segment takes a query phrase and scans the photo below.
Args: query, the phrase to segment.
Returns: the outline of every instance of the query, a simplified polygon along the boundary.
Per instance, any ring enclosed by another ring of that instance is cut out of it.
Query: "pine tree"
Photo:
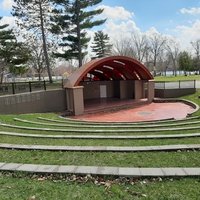
[[[9,29],[7,24],[0,26],[0,74],[1,72],[0,83],[4,82],[3,81],[3,76],[5,71],[10,72],[8,71],[15,72],[20,70],[22,72],[23,67],[24,69],[24,64],[28,61],[29,57],[29,52],[22,42],[21,43],[17,42],[16,38],[13,32],[13,30]],[[0,20],[2,19],[1,17]]]
[[[91,7],[96,5],[103,1],[101,0],[73,0],[70,2],[64,5],[65,0],[55,0],[57,4],[59,9],[58,8],[57,12],[62,12],[62,16],[57,18],[57,21],[61,28],[61,30],[65,32],[65,36],[63,37],[62,38],[62,42],[58,45],[63,48],[64,53],[56,53],[56,56],[59,57],[65,58],[66,60],[73,59],[77,59],[79,63],[79,67],[82,66],[82,62],[85,55],[87,55],[86,49],[87,49],[89,40],[91,39],[87,36],[87,34],[86,30],[102,24],[105,22],[105,19],[99,20],[94,20],[94,17],[102,13],[104,9],[98,9],[92,10]],[[60,8],[61,4],[63,6],[61,10]]]
[[[49,57],[48,53],[47,42],[47,34],[50,17],[50,12],[51,8],[49,0],[14,0],[15,5],[13,6],[13,10],[12,15],[20,19],[18,22],[19,26],[23,27],[24,28],[28,31],[33,31],[31,32],[35,34],[42,38],[43,44],[43,49],[45,60],[47,70],[49,78],[50,83],[52,83],[52,77],[50,67]]]
[[[94,55],[93,59],[95,58],[99,58],[103,57],[108,56],[111,52],[112,45],[109,42],[110,39],[108,35],[109,34],[105,34],[101,31],[99,31],[95,33],[93,45],[90,47],[92,47],[92,51],[95,53],[95,57]]]

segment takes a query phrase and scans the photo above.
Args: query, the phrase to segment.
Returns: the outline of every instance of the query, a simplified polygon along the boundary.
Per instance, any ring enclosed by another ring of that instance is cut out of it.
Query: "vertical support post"
[[[64,88],[64,79],[62,77],[62,82],[61,85],[62,83],[62,88]]]
[[[145,97],[143,96],[144,94],[144,86],[143,81],[139,80],[135,80],[134,85],[135,96],[135,100],[139,100]]]
[[[15,94],[15,86],[13,82],[12,85],[12,93]]]
[[[44,89],[46,92],[46,81],[44,80],[43,84],[44,82]]]
[[[31,82],[29,82],[29,91],[32,92]]]
[[[148,85],[147,98],[149,102],[152,102],[155,96],[155,84],[154,80],[149,80],[148,83]]]
[[[181,87],[181,81],[179,79],[179,90]]]
[[[84,113],[84,107],[83,90],[83,86],[78,86],[76,87],[70,88],[66,88],[66,95],[67,105],[67,109],[71,111],[74,115],[80,115]]]

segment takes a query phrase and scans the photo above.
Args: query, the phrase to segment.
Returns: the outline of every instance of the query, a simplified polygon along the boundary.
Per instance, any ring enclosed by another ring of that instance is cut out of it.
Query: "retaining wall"
[[[175,98],[180,97],[186,95],[192,94],[196,92],[196,89],[194,88],[178,88],[176,89],[155,89],[155,97],[158,98]]]
[[[66,91],[63,89],[56,89],[58,90],[41,91],[29,93],[25,93],[12,95],[0,96],[0,114],[14,114],[33,113],[54,112],[59,112],[67,110],[67,106],[70,107],[67,104]],[[155,89],[155,97],[160,98],[174,98],[186,95],[195,93],[196,91],[197,90],[193,88],[191,89],[186,88],[188,89]]]
[[[32,113],[53,112],[57,112],[66,110],[67,105],[66,104],[66,93],[64,89],[58,89],[60,90],[39,91],[38,92],[26,93],[11,95],[1,96],[0,99],[0,114],[13,114]]]

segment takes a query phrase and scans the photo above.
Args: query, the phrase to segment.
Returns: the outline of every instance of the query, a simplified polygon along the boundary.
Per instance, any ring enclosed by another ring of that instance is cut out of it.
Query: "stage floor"
[[[194,111],[192,107],[180,102],[166,103],[149,103],[145,100],[140,100],[142,101],[137,102],[133,100],[124,101],[118,100],[115,101],[111,100],[102,101],[100,102],[88,102],[85,106],[85,113],[82,115],[73,117],[73,118],[86,121],[103,122],[134,122],[145,121],[162,120],[172,118],[178,119],[182,119],[186,117],[190,113]]]

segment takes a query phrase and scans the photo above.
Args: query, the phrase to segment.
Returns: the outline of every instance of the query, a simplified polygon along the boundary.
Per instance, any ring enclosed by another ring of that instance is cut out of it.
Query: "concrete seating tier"
[[[13,120],[9,122],[0,123],[0,136],[32,138],[41,138],[58,140],[65,139],[79,140],[83,139],[92,140],[117,140],[121,141],[126,140],[157,140],[183,138],[188,139],[186,138],[200,137],[200,126],[199,115],[182,120],[176,120],[172,119],[163,121],[136,123],[97,123],[78,121],[71,119],[53,119],[41,117],[29,120],[22,118],[13,118]],[[44,165],[17,163],[10,163],[0,162],[0,171],[22,171],[33,173],[58,173],[81,174],[104,175],[138,177],[154,177],[158,176],[162,177],[175,176],[200,176],[200,168],[152,168],[130,168],[114,166],[113,167],[103,166],[88,166]],[[68,151],[83,152],[106,152],[124,153],[139,152],[147,152],[149,151],[155,153],[162,151],[175,151],[200,150],[200,144],[178,144],[143,146],[79,146],[44,145],[24,144],[0,143],[0,150],[25,151],[64,151],[67,153]]]
[[[103,125],[99,124],[94,125],[90,125],[86,123],[87,124],[82,124],[76,125],[78,124],[65,123],[67,122],[61,124],[59,123],[52,123],[42,122],[26,120],[18,118],[14,118],[14,121],[23,122],[23,123],[39,125],[48,126],[62,127],[79,128],[115,128],[119,129],[120,128],[149,128],[166,127],[176,126],[191,125],[200,124],[200,122],[199,120],[184,122],[176,122],[164,124],[149,124],[145,125],[133,124],[113,124],[111,125],[107,124]]]
[[[57,128],[49,128],[35,127],[19,126],[10,124],[0,123],[0,126],[10,128],[21,129],[25,130],[44,131],[54,132],[77,133],[107,133],[105,134],[114,133],[138,133],[149,132],[147,133],[157,132],[176,131],[196,130],[200,130],[200,125],[198,124],[195,126],[188,126],[169,128],[170,127],[158,128],[139,128],[141,129],[133,128],[129,128],[125,130],[121,128],[120,130],[119,128],[115,130],[113,129],[97,129],[85,128],[81,129],[81,127],[77,126],[77,129],[73,128],[67,128],[63,129]]]

